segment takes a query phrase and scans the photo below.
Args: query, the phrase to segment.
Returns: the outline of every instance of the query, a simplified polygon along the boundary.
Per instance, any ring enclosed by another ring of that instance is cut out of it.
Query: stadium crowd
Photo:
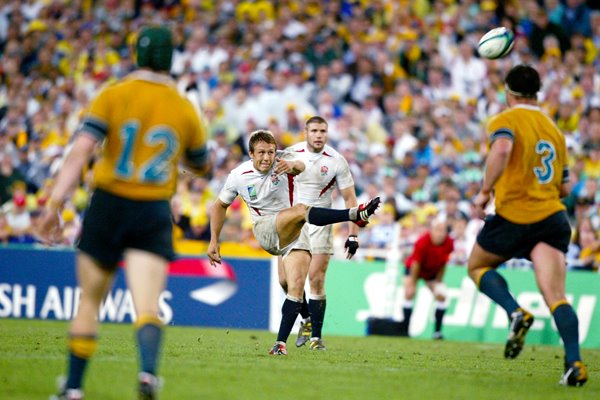
[[[565,200],[573,227],[572,248],[568,255],[570,268],[599,270],[600,260],[600,7],[596,1],[572,0],[383,0],[361,1],[171,0],[139,1],[48,0],[0,1],[0,243],[32,243],[39,216],[81,115],[99,88],[134,70],[134,31],[146,24],[168,25],[178,41],[171,71],[179,86],[202,112],[208,129],[214,168],[210,179],[184,174],[172,205],[178,238],[205,240],[209,237],[208,211],[230,170],[248,155],[247,140],[250,132],[263,127],[273,132],[282,148],[300,141],[305,119],[319,114],[329,121],[329,143],[347,158],[354,176],[359,202],[380,195],[385,202],[375,222],[361,232],[359,256],[376,258],[393,242],[407,251],[432,217],[441,212],[451,220],[456,249],[449,262],[463,266],[482,222],[473,215],[470,201],[479,189],[487,143],[485,125],[488,118],[504,108],[505,89],[502,79],[511,66],[521,63],[533,63],[542,76],[543,87],[539,96],[544,109],[563,131],[570,151],[572,192]],[[487,30],[504,25],[516,33],[514,48],[508,56],[499,60],[480,59],[474,50],[479,39]],[[89,194],[87,174],[63,211],[66,245],[74,241]],[[253,242],[248,212],[238,199],[230,208],[221,237],[224,241]],[[343,256],[344,227],[339,226],[336,235],[338,253]],[[343,208],[342,198],[337,199],[338,208]]]

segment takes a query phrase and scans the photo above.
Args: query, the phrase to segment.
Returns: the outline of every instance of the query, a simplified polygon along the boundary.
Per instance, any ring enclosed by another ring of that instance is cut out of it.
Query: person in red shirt
[[[425,280],[427,286],[433,294],[436,300],[435,323],[435,331],[432,338],[439,340],[443,338],[441,331],[443,317],[446,310],[446,289],[443,279],[447,262],[454,248],[453,239],[449,236],[447,220],[438,216],[431,222],[430,229],[417,239],[412,253],[406,260],[405,276],[404,280],[405,298],[403,309],[405,327],[407,333],[413,309],[413,304],[417,283],[419,279]]]

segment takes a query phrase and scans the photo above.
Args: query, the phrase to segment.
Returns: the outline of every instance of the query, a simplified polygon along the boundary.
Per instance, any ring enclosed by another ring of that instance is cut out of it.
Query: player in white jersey
[[[347,208],[356,207],[357,203],[354,183],[347,160],[328,144],[328,122],[320,116],[314,116],[305,121],[305,141],[292,146],[286,150],[296,154],[305,164],[305,171],[297,177],[297,181],[300,188],[299,201],[306,205],[331,208],[332,204],[332,191],[338,187]],[[303,298],[302,320],[296,343],[296,347],[301,347],[310,340],[309,348],[315,350],[326,350],[322,337],[322,330],[326,306],[325,278],[331,254],[333,254],[333,239],[332,226],[316,226],[308,223],[303,230],[308,232],[309,250],[312,256],[308,273],[310,288],[309,303]],[[359,246],[357,234],[359,228],[354,224],[350,224],[349,235],[345,243],[347,258],[352,258]],[[280,284],[287,292],[288,284],[286,271],[280,262],[279,269]],[[305,248],[307,244],[300,240],[298,246]]]
[[[282,308],[282,319],[276,343],[268,354],[274,355],[287,355],[286,342],[302,304],[303,287],[312,255],[305,246],[296,245],[305,222],[321,226],[341,222],[352,221],[359,226],[365,226],[370,216],[374,214],[381,200],[377,197],[357,207],[343,210],[308,206],[295,201],[295,176],[305,170],[303,161],[289,159],[287,154],[277,152],[277,144],[271,132],[264,130],[252,132],[249,143],[249,152],[251,160],[243,163],[229,174],[225,184],[211,210],[210,221],[211,237],[208,249],[208,256],[212,265],[221,262],[219,238],[225,219],[227,209],[238,194],[245,201],[251,213],[254,233],[262,247],[272,255],[283,255],[284,267],[288,273],[288,280],[295,283],[289,286],[287,297]]]

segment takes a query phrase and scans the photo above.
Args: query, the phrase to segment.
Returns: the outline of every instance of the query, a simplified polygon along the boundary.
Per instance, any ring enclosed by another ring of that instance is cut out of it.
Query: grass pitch
[[[502,345],[432,341],[384,337],[326,337],[327,352],[316,352],[294,347],[295,333],[290,337],[289,357],[269,357],[267,353],[276,336],[266,331],[254,331],[175,327],[169,326],[166,331],[160,369],[166,383],[159,397],[164,400],[203,399],[303,399],[532,399],[600,399],[600,350],[583,350],[583,357],[589,369],[590,380],[583,388],[568,388],[557,385],[562,371],[562,347],[527,346],[517,360],[504,360]],[[65,342],[67,322],[0,319],[0,399],[47,399],[55,390],[55,377],[65,372]],[[102,324],[99,349],[89,367],[85,383],[86,400],[134,399],[137,367],[133,328],[129,325]]]

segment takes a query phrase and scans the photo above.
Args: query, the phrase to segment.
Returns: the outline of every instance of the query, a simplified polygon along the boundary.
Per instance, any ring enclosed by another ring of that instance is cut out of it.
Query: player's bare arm
[[[353,223],[349,223],[349,234],[347,239],[345,243],[346,255],[346,259],[351,259],[355,254],[359,247],[358,236],[358,226]],[[346,208],[352,208],[357,206],[357,201],[356,197],[355,186],[349,186],[351,187],[339,190],[344,200]]]
[[[210,214],[210,224],[211,236],[207,252],[211,265],[215,266],[216,264],[221,262],[219,239],[222,228],[224,224],[227,209],[229,205],[224,203],[219,199],[217,199],[212,206]]]
[[[560,190],[560,194],[561,198],[567,197],[570,193],[572,188],[572,186],[570,182],[566,182],[562,184],[561,185]]]
[[[435,280],[435,281],[440,282],[442,283],[445,272],[447,264],[444,264],[439,270],[436,275]]]
[[[57,243],[62,235],[60,227],[59,214],[61,208],[68,194],[72,192],[75,186],[79,181],[81,177],[81,172],[92,156],[98,140],[94,137],[81,132],[76,139],[72,148],[66,157],[46,206],[46,209],[41,221],[38,234],[44,242],[50,244]]]
[[[485,214],[484,210],[488,203],[491,197],[491,193],[496,183],[504,171],[509,160],[513,145],[512,140],[505,138],[499,138],[495,140],[490,149],[486,163],[486,167],[485,174],[481,190],[477,195],[474,201],[477,213],[480,218],[485,218]]]
[[[341,195],[344,200],[346,208],[352,208],[358,206],[355,189],[355,185],[347,188],[340,190]],[[359,228],[356,224],[349,223],[349,235],[357,235]]]
[[[282,174],[287,173],[293,175],[297,175],[304,171],[305,167],[304,163],[300,160],[287,160],[280,158],[276,158],[276,164],[273,171],[277,174]]]
[[[414,282],[417,282],[420,272],[420,263],[417,261],[413,261],[410,268],[410,278],[413,279]]]

